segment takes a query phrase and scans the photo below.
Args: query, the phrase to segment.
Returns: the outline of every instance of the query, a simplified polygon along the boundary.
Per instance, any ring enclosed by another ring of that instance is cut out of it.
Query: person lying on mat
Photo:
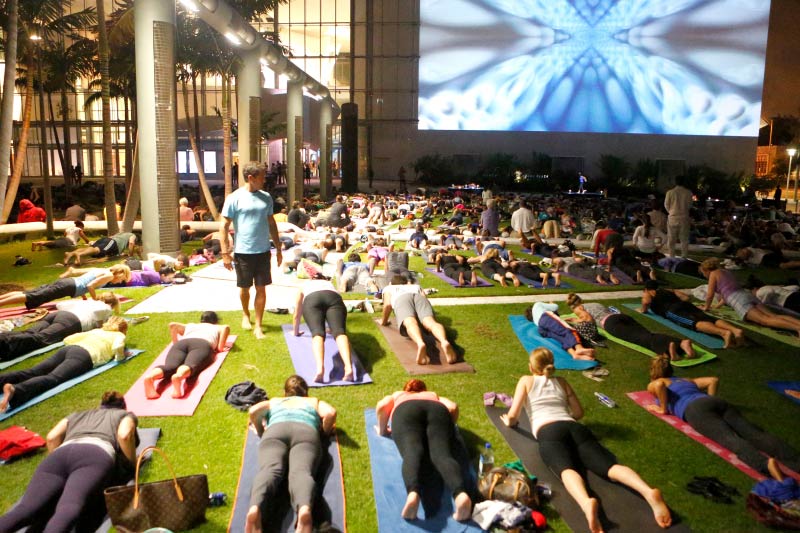
[[[50,357],[31,368],[0,374],[0,384],[4,395],[0,402],[0,413],[5,412],[9,407],[14,408],[19,406],[38,395],[109,361],[113,358],[119,361],[125,358],[124,348],[128,323],[123,317],[112,316],[99,328],[84,332],[76,333],[65,338],[63,347]]]
[[[525,311],[525,318],[536,325],[542,337],[555,339],[574,359],[585,360],[595,360],[595,349],[583,347],[579,332],[558,315],[558,305],[554,303],[537,302]]]
[[[762,303],[787,309],[796,313],[800,313],[800,286],[796,285],[767,285],[757,277],[750,275],[747,281],[747,287]]]
[[[800,319],[791,316],[778,314],[762,303],[749,291],[741,287],[732,272],[721,268],[721,264],[718,258],[709,258],[701,263],[700,271],[709,282],[708,292],[703,309],[707,311],[711,308],[715,295],[719,295],[721,299],[720,305],[725,302],[735,311],[739,318],[757,324],[773,328],[793,330],[800,336]]]
[[[105,291],[98,295],[98,300],[88,299],[73,299],[56,302],[56,311],[49,313],[25,330],[0,333],[0,360],[9,361],[31,352],[62,341],[69,335],[83,331],[87,331],[99,327],[115,312],[119,310],[119,299],[114,293]]]
[[[136,416],[127,411],[124,396],[115,390],[103,393],[99,408],[73,413],[59,421],[47,435],[47,449],[49,454],[37,467],[25,493],[17,504],[7,513],[0,518],[0,531],[16,531],[35,523],[47,531],[72,531],[77,524],[79,531],[94,531],[101,523],[105,514],[104,506],[90,505],[99,498],[102,502],[103,490],[109,486],[125,484],[133,477],[138,440]],[[42,517],[52,509],[53,502],[55,506],[52,516]]]
[[[392,277],[391,284],[382,290],[383,306],[381,325],[385,326],[389,325],[389,318],[393,309],[395,314],[398,329],[402,335],[407,336],[417,345],[417,351],[416,364],[425,365],[430,362],[425,342],[420,328],[420,324],[427,330],[441,343],[447,362],[452,364],[457,362],[457,355],[453,346],[447,338],[445,328],[435,319],[432,307],[419,285],[408,283],[403,276],[397,275]]]
[[[588,428],[576,421],[583,417],[583,408],[573,389],[565,379],[552,376],[555,370],[552,352],[546,348],[537,348],[530,353],[529,364],[531,375],[522,376],[517,384],[512,404],[507,414],[500,416],[503,423],[510,428],[516,426],[524,406],[529,414],[532,434],[538,440],[540,453],[543,461],[561,480],[570,495],[582,509],[592,533],[601,533],[603,529],[599,516],[599,502],[588,494],[585,481],[579,472],[588,469],[600,476],[622,484],[639,493],[652,508],[656,522],[662,529],[671,526],[671,515],[659,489],[651,487],[630,467],[620,464],[615,456],[600,443]]]
[[[681,339],[674,336],[651,332],[631,317],[599,303],[584,303],[581,297],[574,293],[570,293],[567,298],[567,304],[576,315],[577,320],[573,323],[582,337],[593,337],[591,330],[596,334],[598,325],[616,337],[648,349],[656,354],[668,354],[671,360],[678,360],[683,357],[690,359],[697,357],[690,339],[685,338]],[[586,325],[590,325],[588,334],[583,333]]]
[[[509,264],[510,270],[517,275],[532,280],[540,280],[543,288],[547,287],[551,274],[554,280],[554,287],[559,287],[561,282],[561,274],[558,272],[551,272],[547,270],[543,270],[539,265],[526,260],[512,260]]]
[[[595,282],[601,285],[613,284],[618,286],[621,282],[614,272],[601,267],[597,267],[591,259],[585,256],[579,255],[573,251],[571,257],[552,257],[552,272],[562,271],[571,276],[590,282]]]
[[[341,258],[337,262],[337,270],[338,288],[339,292],[348,292],[353,290],[356,285],[366,288],[367,292],[377,293],[379,290],[369,273],[369,269],[367,265],[361,262],[359,254],[355,252],[348,254],[347,262],[343,262]]]
[[[506,287],[508,286],[506,279],[510,279],[517,288],[520,284],[519,278],[506,265],[500,258],[500,252],[495,248],[490,248],[482,255],[468,258],[467,262],[470,264],[479,263],[482,274],[489,279],[499,282],[501,286]]]
[[[326,334],[326,324],[335,340],[344,365],[344,375],[342,379],[346,381],[353,381],[354,377],[351,357],[351,346],[346,333],[347,309],[340,294],[336,290],[335,286],[329,280],[308,280],[301,287],[296,298],[293,316],[293,331],[295,336],[303,335],[300,329],[301,317],[307,323],[312,339],[312,351],[316,365],[315,382],[322,382],[324,378],[324,342]]]
[[[316,484],[313,475],[322,453],[320,433],[329,434],[333,432],[337,413],[334,407],[324,401],[308,396],[308,386],[304,379],[296,374],[286,380],[284,387],[284,397],[273,398],[253,405],[249,410],[249,419],[261,439],[258,452],[258,470],[253,481],[250,498],[250,505],[246,518],[245,533],[260,533],[262,529],[262,515],[269,507],[269,501],[286,478],[292,506],[297,514],[296,533],[308,533],[312,532],[312,504],[316,491]]]
[[[779,480],[783,477],[777,459],[796,472],[800,472],[800,454],[785,442],[755,426],[743,417],[737,409],[724,400],[716,396],[719,381],[719,377],[703,377],[690,379],[674,378],[673,371],[668,359],[662,356],[652,361],[650,368],[650,382],[647,389],[657,400],[657,404],[648,406],[648,409],[660,414],[672,414],[685,421],[701,434],[720,444],[736,454],[741,461],[758,471]]]
[[[437,272],[442,272],[448,277],[457,281],[459,286],[464,286],[468,277],[471,286],[477,286],[478,280],[477,273],[468,265],[466,257],[453,253],[449,250],[436,254],[434,262],[435,262]]]
[[[376,410],[378,425],[375,430],[381,435],[391,435],[403,460],[402,471],[403,479],[408,496],[400,515],[406,520],[416,520],[420,499],[422,464],[426,454],[452,493],[455,504],[454,520],[465,521],[471,517],[472,501],[462,474],[461,466],[453,455],[453,443],[456,437],[455,423],[458,417],[458,407],[456,403],[427,390],[426,385],[422,380],[412,379],[407,382],[402,390],[386,396],[377,403]]]
[[[212,311],[206,311],[201,314],[199,323],[184,323],[170,322],[169,327],[172,344],[166,357],[164,364],[153,368],[144,378],[145,395],[149,399],[154,399],[160,397],[161,393],[155,385],[156,380],[170,380],[173,389],[171,394],[172,398],[181,398],[184,394],[183,384],[190,378],[196,379],[199,373],[213,362],[215,352],[224,351],[230,331],[229,325],[219,325],[218,315]]]
[[[13,291],[0,296],[0,306],[24,304],[27,309],[33,309],[51,301],[62,298],[73,298],[82,296],[88,293],[94,299],[98,299],[96,289],[110,283],[125,282],[129,280],[130,270],[123,265],[114,265],[107,269],[98,268],[75,274],[76,278],[68,271],[61,274],[60,279],[52,283],[42,285],[34,289],[26,291]]]
[[[650,310],[655,314],[663,317],[681,326],[704,333],[722,337],[725,348],[735,347],[743,345],[746,341],[743,330],[735,326],[728,321],[711,316],[691,303],[689,296],[679,291],[659,288],[658,283],[653,280],[647,280],[643,292],[639,312],[644,313]]]
[[[141,287],[162,284],[169,284],[173,282],[175,272],[173,268],[164,266],[154,267],[160,265],[160,261],[156,264],[136,259],[129,259],[118,265],[127,269],[124,280],[118,281],[113,281],[107,284],[110,287]],[[94,269],[85,269],[69,267],[62,276],[76,277],[83,275]],[[135,266],[141,267],[138,270]]]

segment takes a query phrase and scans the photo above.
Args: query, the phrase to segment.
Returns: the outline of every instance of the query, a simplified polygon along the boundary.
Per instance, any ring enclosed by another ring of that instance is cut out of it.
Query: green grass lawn
[[[575,388],[587,411],[584,421],[622,461],[638,470],[648,482],[661,488],[673,511],[695,531],[711,532],[765,531],[745,512],[744,498],[754,481],[628,400],[624,393],[646,387],[648,357],[613,344],[598,354],[611,373],[604,383],[596,383],[575,372],[561,372]],[[206,472],[212,491],[226,492],[231,500],[235,492],[247,416],[224,403],[224,394],[232,384],[252,379],[272,396],[281,395],[283,380],[294,371],[279,327],[290,320],[286,315],[266,314],[266,340],[260,341],[241,329],[239,312],[223,312],[220,317],[240,336],[193,417],[141,418],[141,427],[162,427],[161,446],[171,458],[179,475]],[[484,414],[481,395],[488,390],[512,393],[519,376],[527,372],[527,355],[511,330],[506,316],[524,312],[525,304],[440,307],[436,313],[478,373],[425,376],[429,388],[461,404],[460,426],[471,453],[475,458],[486,440],[493,444],[498,464],[516,459]],[[399,389],[408,378],[367,314],[349,314],[348,331],[355,349],[374,381],[371,385],[316,390],[316,394],[338,408],[337,432],[341,447],[347,504],[347,523],[349,532],[374,532],[377,526],[363,412],[387,394]],[[720,375],[720,395],[739,407],[746,416],[800,449],[797,405],[771,391],[764,383],[770,379],[800,379],[800,356],[796,348],[752,334],[753,347],[718,352],[719,358],[712,363],[678,371],[680,376]],[[151,315],[150,320],[130,328],[128,345],[146,352],[120,366],[83,383],[0,424],[1,428],[20,424],[44,435],[59,419],[73,411],[95,407],[103,390],[115,389],[125,392],[169,341],[167,327],[168,321],[196,321],[199,313],[179,313],[168,315]],[[29,287],[54,280],[61,269],[48,267],[62,256],[55,252],[30,253],[30,241],[0,244],[0,283],[16,283]],[[0,513],[6,510],[21,496],[43,453],[1,467]],[[684,485],[695,475],[716,476],[739,489],[743,495],[732,505],[716,504],[687,492]],[[427,274],[421,283],[439,289],[436,297],[529,294],[535,290],[523,288],[456,289]],[[226,529],[231,510],[230,500],[227,506],[207,510],[208,522],[197,531],[219,532]],[[145,470],[145,481],[167,477],[166,466],[156,460]],[[608,409],[593,399],[593,391],[602,391],[618,402],[619,408]],[[553,531],[570,531],[553,510],[546,511]],[[127,290],[126,294],[139,301],[159,288]],[[16,253],[32,258],[33,265],[11,268]],[[700,283],[683,277],[665,276],[681,287]],[[581,293],[610,289],[575,283]],[[21,363],[18,368],[34,365],[41,357]],[[411,265],[419,271],[422,261],[414,258]]]

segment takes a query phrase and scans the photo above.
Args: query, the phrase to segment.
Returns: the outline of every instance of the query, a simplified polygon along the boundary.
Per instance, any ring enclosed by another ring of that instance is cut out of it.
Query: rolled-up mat
[[[552,494],[549,504],[553,506],[573,531],[588,531],[588,526],[585,516],[578,505],[567,492],[559,478],[543,462],[540,455],[537,442],[530,432],[529,421],[523,410],[517,427],[509,428],[500,420],[500,416],[509,410],[505,407],[485,406],[486,414],[529,472],[537,476],[540,483],[545,483],[551,486]],[[605,532],[625,533],[634,532],[641,533],[670,531],[671,532],[686,532],[690,531],[687,525],[680,523],[673,512],[673,525],[666,530],[659,527],[655,521],[652,510],[645,500],[626,487],[588,472],[585,477],[589,494],[599,499],[601,509],[600,516]]]
[[[155,367],[164,364],[168,352],[172,345],[170,343],[142,374],[125,394],[127,409],[139,416],[192,416],[236,340],[236,335],[229,335],[225,350],[215,353],[213,362],[195,376],[191,376],[184,384],[185,395],[180,398],[171,398],[172,387],[169,381],[162,380],[156,383],[157,390],[162,390],[161,397],[154,399],[149,399],[145,396],[144,383],[144,377]]]
[[[582,360],[574,359],[567,351],[562,348],[560,343],[553,339],[542,337],[536,325],[529,321],[524,316],[518,315],[511,315],[509,318],[512,328],[523,346],[527,354],[536,348],[543,347],[550,349],[553,354],[555,367],[558,369],[569,370],[584,370],[595,367],[600,363],[592,360]]]
[[[293,335],[293,324],[283,324],[282,329],[294,368],[297,374],[304,378],[310,387],[341,386],[358,385],[372,383],[372,379],[364,369],[355,352],[351,349],[351,359],[354,375],[354,381],[344,381],[344,363],[339,352],[338,346],[334,338],[327,333],[324,340],[324,366],[325,372],[323,382],[315,382],[314,378],[316,374],[316,365],[312,350],[312,338],[307,326],[301,323],[300,330],[303,335],[297,336]]]
[[[345,511],[345,498],[338,442],[335,435],[328,438],[323,436],[323,452],[318,469],[314,476],[318,487],[322,487],[321,495],[313,505],[314,525],[318,527],[326,523],[333,527],[332,531],[346,532]],[[260,439],[253,429],[248,428],[245,441],[239,478],[228,528],[228,533],[239,533],[245,531],[245,522],[250,503],[250,494],[253,482],[258,469],[258,450]],[[275,498],[267,507],[271,513],[263,515],[265,533],[276,532],[294,532],[295,513],[291,509],[286,481]]]
[[[643,315],[679,333],[682,337],[690,339],[710,349],[721,349],[725,346],[722,338],[710,335],[681,326],[665,318],[650,311]],[[624,306],[637,312],[641,305],[636,303],[625,303]]]
[[[431,465],[425,465],[422,470],[428,474],[422,481],[421,502],[417,519],[410,521],[402,519],[401,511],[406,502],[407,494],[402,478],[402,459],[392,439],[378,435],[375,428],[377,421],[375,409],[366,409],[365,419],[369,448],[375,504],[378,517],[378,530],[382,532],[405,533],[436,531],[446,533],[479,532],[483,530],[472,521],[458,522],[451,517],[454,511],[452,496],[445,487],[439,475]],[[475,477],[470,467],[466,452],[459,436],[454,452],[464,468],[465,479],[471,479],[473,486]]]
[[[422,328],[423,337],[428,347],[428,353],[431,362],[426,365],[420,365],[416,363],[417,349],[415,343],[408,338],[403,336],[393,324],[386,326],[380,325],[380,319],[376,319],[375,322],[379,330],[384,336],[392,352],[409,375],[418,375],[448,373],[474,373],[475,369],[468,363],[462,360],[452,364],[447,363],[442,352],[438,347],[437,341]]]

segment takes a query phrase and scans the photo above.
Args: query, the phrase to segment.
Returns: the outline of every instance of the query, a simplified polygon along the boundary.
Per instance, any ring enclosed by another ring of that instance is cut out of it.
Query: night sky
[[[778,115],[800,115],[800,31],[797,26],[800,19],[800,0],[773,0],[770,20],[762,110],[762,118],[768,118]]]

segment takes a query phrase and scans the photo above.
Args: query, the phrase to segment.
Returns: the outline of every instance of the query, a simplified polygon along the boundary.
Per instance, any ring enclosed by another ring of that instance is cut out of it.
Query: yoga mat
[[[203,397],[211,382],[220,368],[236,339],[236,335],[229,335],[227,340],[226,349],[215,354],[214,361],[197,375],[194,380],[184,384],[185,395],[180,398],[171,398],[172,387],[169,380],[156,382],[156,389],[162,391],[161,397],[152,400],[145,397],[144,378],[154,367],[164,364],[168,352],[173,343],[170,343],[142,374],[125,394],[127,409],[138,416],[192,416]]]
[[[800,391],[800,381],[770,381],[766,384],[776,392],[782,395],[792,401],[796,403],[800,404],[800,399],[791,396],[787,394],[785,394],[784,390],[789,389],[796,390]]]
[[[523,285],[532,286],[537,289],[541,289],[543,288],[541,280],[533,280],[523,276],[517,275],[518,278]],[[572,287],[570,283],[562,279],[558,287],[555,286],[555,280],[552,276],[548,280],[548,284],[546,288],[571,289]]]
[[[0,415],[0,421],[7,419],[24,410],[43,401],[56,395],[61,392],[108,370],[125,362],[131,358],[143,352],[145,350],[131,349],[125,350],[126,358],[122,361],[111,360],[107,363],[94,368],[88,372],[64,382],[53,388],[48,390],[37,396],[32,398],[27,402],[15,408],[8,410]]]
[[[716,358],[717,356],[694,342],[692,345],[698,357],[693,359],[682,359],[670,362],[672,366],[681,367],[688,367],[697,365],[708,362]],[[605,337],[617,343],[653,358],[657,358],[658,354],[642,346],[624,340],[614,336],[607,331],[598,326],[598,332]]]
[[[24,306],[9,307],[0,309],[0,320],[9,319],[25,315],[34,311],[34,309],[28,309]],[[63,301],[68,301],[65,299],[61,300],[58,300],[54,302],[48,302],[39,306],[35,309],[46,309],[51,312],[57,311],[56,303]],[[131,298],[119,296],[119,304],[130,302]],[[100,289],[102,291],[115,289],[110,287],[106,289]],[[90,297],[88,295],[83,299]]]
[[[537,442],[531,434],[528,416],[523,412],[517,427],[508,429],[500,419],[500,415],[508,411],[506,407],[485,406],[486,414],[529,472],[536,475],[540,483],[546,483],[552,487],[552,497],[549,501],[573,531],[588,531],[588,525],[584,514],[563,486],[560,479],[543,462],[540,455]],[[609,481],[589,472],[585,477],[590,495],[598,498],[601,509],[600,518],[605,531],[625,533],[633,532],[642,533],[653,533],[665,531],[678,532],[689,532],[688,526],[679,522],[673,512],[673,525],[666,530],[659,527],[655,522],[652,511],[646,501],[637,494],[622,485]]]
[[[767,478],[763,475],[738,459],[736,454],[712,440],[700,434],[686,422],[672,415],[663,415],[649,410],[647,405],[656,405],[656,400],[653,395],[646,391],[629,392],[627,395],[630,399],[653,415],[672,426],[697,442],[705,446],[708,450],[749,476],[759,481]]]
[[[643,315],[677,332],[682,336],[690,339],[710,349],[722,349],[724,345],[724,341],[719,337],[713,336],[686,328],[652,312],[649,311]],[[637,312],[642,305],[638,303],[625,303],[624,306]]]
[[[800,347],[800,338],[793,331],[776,329],[746,321],[741,320],[733,309],[727,306],[712,310],[709,314],[730,322],[754,332],[795,347]],[[783,314],[791,315],[789,312]]]
[[[327,447],[323,436],[323,448],[328,452],[322,454],[320,465],[315,477],[318,486],[322,484],[322,496],[313,504],[314,525],[318,526],[325,522],[331,524],[335,531],[346,532],[345,511],[345,498],[339,449],[337,439],[335,435],[328,439]],[[245,530],[246,515],[249,509],[252,485],[258,469],[258,450],[260,439],[254,430],[248,428],[243,452],[239,478],[228,528],[228,533],[239,533]],[[290,505],[287,486],[285,482],[275,499],[269,503],[268,508],[273,514],[261,516],[266,520],[264,532],[293,532],[295,517]]]
[[[397,533],[433,531],[446,533],[479,532],[483,530],[472,521],[458,522],[451,517],[454,511],[452,496],[446,488],[436,472],[435,478],[424,481],[421,493],[421,503],[416,520],[408,521],[401,518],[401,511],[408,496],[401,475],[402,459],[391,437],[385,437],[378,435],[375,429],[377,422],[375,409],[366,409],[365,414],[366,429],[368,439],[373,486],[379,531]],[[469,462],[462,448],[462,465],[469,468]],[[425,470],[432,475],[436,470],[431,467]],[[475,473],[470,473],[473,480]]]
[[[428,347],[428,355],[430,359],[430,363],[426,365],[417,365],[416,360],[417,351],[415,343],[408,338],[403,336],[393,324],[382,326],[379,319],[374,320],[389,345],[390,349],[409,375],[418,375],[448,373],[474,373],[475,369],[460,356],[459,361],[453,364],[448,364],[444,359],[435,339],[423,329],[423,337]]]
[[[595,367],[599,364],[597,361],[587,360],[575,360],[567,351],[562,348],[560,343],[553,339],[542,337],[539,333],[537,326],[520,315],[510,315],[509,319],[511,326],[524,348],[528,354],[534,349],[540,347],[546,347],[553,353],[555,366],[557,369],[568,370],[584,370]]]
[[[451,286],[458,288],[475,288],[470,285],[469,276],[465,273],[465,283],[462,287],[458,285],[458,281],[445,275],[444,272],[438,272],[433,268],[426,268],[425,270]],[[493,285],[480,276],[477,276],[477,287],[489,287]]]
[[[20,356],[14,359],[2,362],[0,362],[0,370],[10,367],[18,363],[27,359],[41,354],[46,353],[56,348],[63,346],[64,342],[58,342],[27,353]]]
[[[324,341],[324,362],[325,374],[323,383],[315,382],[316,366],[312,350],[312,337],[306,324],[300,325],[301,336],[293,335],[293,324],[283,324],[282,329],[296,373],[304,378],[310,387],[345,386],[372,383],[372,379],[364,369],[356,353],[351,349],[351,357],[354,374],[354,381],[344,381],[344,364],[335,340],[330,334],[326,334]]]

